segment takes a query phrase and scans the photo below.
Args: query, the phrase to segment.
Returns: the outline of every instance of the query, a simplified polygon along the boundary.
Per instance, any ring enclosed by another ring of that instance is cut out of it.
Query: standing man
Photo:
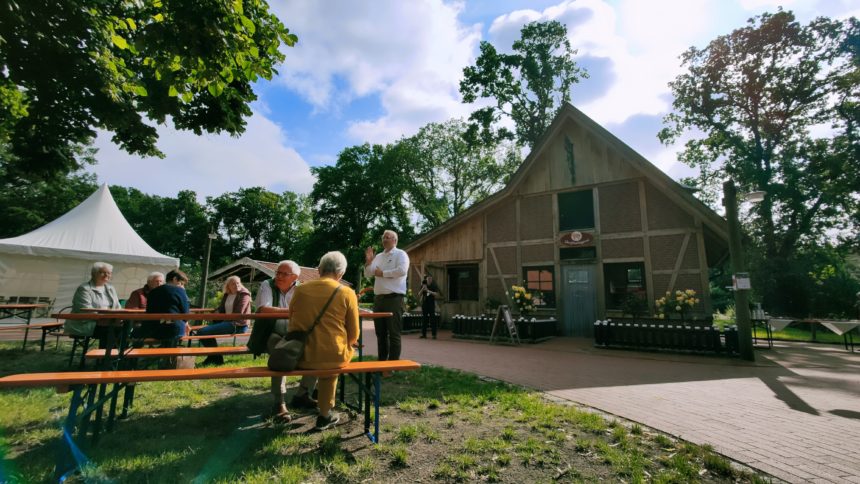
[[[365,261],[364,276],[369,277],[375,277],[374,288],[374,312],[393,312],[393,317],[375,319],[374,324],[378,345],[378,359],[382,361],[399,359],[401,352],[401,319],[406,291],[406,282],[409,266],[409,259],[406,252],[397,248],[398,237],[397,233],[391,230],[386,230],[382,237],[383,252],[375,255],[372,247],[368,247],[365,252]]]
[[[427,338],[427,333],[428,325],[430,325],[433,339],[437,339],[437,320],[435,316],[435,299],[440,296],[440,290],[438,286],[433,280],[432,275],[427,274],[423,280],[420,295],[423,297],[422,302],[422,334],[420,338]]]
[[[295,291],[301,271],[300,265],[291,260],[284,260],[279,263],[274,278],[261,283],[255,301],[258,313],[283,312],[289,313],[289,306]],[[292,418],[285,403],[286,377],[271,377],[271,392],[274,396],[273,417],[284,423],[289,423]],[[316,408],[317,402],[311,398],[310,392],[315,386],[318,380],[314,377],[305,376],[301,379],[299,392],[291,402],[291,406],[306,408]],[[290,319],[277,319],[275,323],[273,332],[283,335],[287,334]]]
[[[151,272],[147,278],[146,284],[141,288],[134,290],[129,297],[125,306],[126,309],[146,309],[147,305],[147,299],[149,292],[165,283],[165,277],[163,273],[159,272]]]

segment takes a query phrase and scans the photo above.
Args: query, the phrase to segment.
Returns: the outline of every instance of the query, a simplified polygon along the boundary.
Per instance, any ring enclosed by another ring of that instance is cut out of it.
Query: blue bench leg
[[[78,410],[84,402],[84,398],[82,394],[85,387],[82,385],[72,387],[72,397],[68,414],[62,429],[61,441],[58,447],[58,451],[55,469],[55,477],[58,482],[63,482],[73,473],[86,464],[88,460],[75,443],[73,437],[75,430]]]

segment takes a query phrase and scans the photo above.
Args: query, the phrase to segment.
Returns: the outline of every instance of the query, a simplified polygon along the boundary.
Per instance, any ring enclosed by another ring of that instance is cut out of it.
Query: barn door
[[[593,324],[596,319],[596,299],[595,278],[596,270],[594,265],[568,265],[563,267],[563,327],[564,336],[593,337]]]

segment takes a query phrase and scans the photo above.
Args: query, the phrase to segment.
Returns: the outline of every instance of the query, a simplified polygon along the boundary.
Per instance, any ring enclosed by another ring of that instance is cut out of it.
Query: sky
[[[488,41],[501,51],[509,51],[524,24],[533,21],[556,20],[566,24],[576,61],[590,76],[571,88],[571,103],[675,179],[695,173],[675,160],[681,144],[662,146],[656,136],[673,100],[667,83],[683,71],[678,57],[692,45],[703,49],[710,40],[745,25],[748,18],[783,7],[805,24],[819,15],[834,18],[860,17],[860,0],[476,0],[458,1],[426,0],[268,0],[273,11],[299,40],[294,48],[283,47],[286,58],[275,78],[255,84],[259,99],[251,105],[253,112],[243,136],[213,135],[198,136],[163,125],[157,126],[164,159],[130,156],[111,143],[109,133],[100,133],[96,141],[98,163],[89,169],[104,183],[137,188],[145,193],[173,197],[181,190],[194,190],[200,199],[259,185],[275,192],[309,193],[313,185],[312,167],[335,164],[340,150],[365,143],[389,143],[413,134],[427,123],[467,117],[477,106],[462,103],[458,88],[464,67],[474,64],[481,41]]]

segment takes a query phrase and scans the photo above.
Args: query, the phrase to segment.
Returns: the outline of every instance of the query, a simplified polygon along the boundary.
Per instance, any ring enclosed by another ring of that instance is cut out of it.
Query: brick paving
[[[534,345],[508,346],[452,339],[449,332],[441,331],[439,340],[419,339],[417,335],[404,335],[402,358],[466,371],[543,391],[552,397],[578,403],[637,422],[697,444],[708,444],[727,457],[788,482],[860,483],[860,353],[849,353],[840,346],[777,342],[773,350],[756,350],[756,363],[721,357],[648,353],[594,348],[590,339],[558,338]],[[377,353],[372,324],[364,323],[366,353]]]

